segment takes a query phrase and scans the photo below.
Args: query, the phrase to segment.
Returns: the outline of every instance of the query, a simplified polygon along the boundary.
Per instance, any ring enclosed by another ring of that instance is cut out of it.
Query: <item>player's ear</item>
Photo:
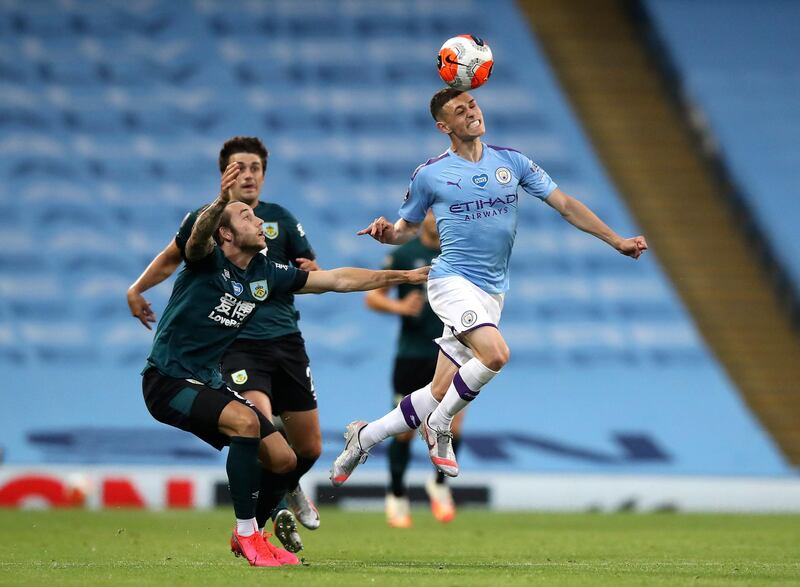
[[[219,243],[221,244],[224,242],[231,242],[233,239],[233,233],[230,227],[226,226],[221,226],[217,229],[218,231]]]
[[[446,123],[441,121],[437,121],[436,124],[436,128],[441,132],[448,135],[451,134],[452,131]]]

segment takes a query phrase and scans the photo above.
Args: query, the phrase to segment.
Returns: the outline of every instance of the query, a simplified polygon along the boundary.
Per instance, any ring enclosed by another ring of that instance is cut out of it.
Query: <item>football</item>
[[[490,77],[493,65],[493,57],[491,49],[487,43],[482,39],[473,35],[461,35],[448,39],[442,46],[437,57],[437,66],[439,74],[443,81],[451,87],[461,90],[468,90],[477,88],[484,84]]]

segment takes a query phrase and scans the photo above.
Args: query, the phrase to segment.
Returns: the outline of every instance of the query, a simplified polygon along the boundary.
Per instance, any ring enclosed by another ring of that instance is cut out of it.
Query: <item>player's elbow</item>
[[[359,291],[363,291],[367,289],[362,282],[362,281],[344,271],[336,275],[332,287],[332,291],[344,293]]]
[[[198,260],[205,256],[207,252],[204,247],[200,244],[195,244],[191,242],[187,244],[185,251],[185,256],[188,261],[193,261]]]

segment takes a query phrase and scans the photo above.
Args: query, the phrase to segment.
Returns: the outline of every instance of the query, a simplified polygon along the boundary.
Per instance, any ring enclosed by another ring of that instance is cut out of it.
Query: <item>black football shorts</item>
[[[218,450],[229,444],[229,437],[219,431],[218,425],[220,414],[230,402],[235,401],[251,407],[259,418],[261,439],[276,431],[272,423],[249,402],[227,387],[215,389],[201,383],[165,376],[152,366],[143,373],[143,395],[149,412],[158,421],[191,433]]]
[[[309,411],[317,408],[316,395],[308,357],[302,335],[295,333],[272,339],[264,340],[238,339],[227,350],[222,361],[222,372],[228,386],[233,390],[240,393],[253,390],[262,392],[269,396],[274,414],[279,415],[285,411]]]

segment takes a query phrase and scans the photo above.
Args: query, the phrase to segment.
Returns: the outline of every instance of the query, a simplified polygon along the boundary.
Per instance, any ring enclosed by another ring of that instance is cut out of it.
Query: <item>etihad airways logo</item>
[[[450,204],[449,211],[453,214],[465,214],[465,220],[474,220],[509,213],[509,205],[516,204],[518,197],[515,193],[504,196],[494,197]]]

